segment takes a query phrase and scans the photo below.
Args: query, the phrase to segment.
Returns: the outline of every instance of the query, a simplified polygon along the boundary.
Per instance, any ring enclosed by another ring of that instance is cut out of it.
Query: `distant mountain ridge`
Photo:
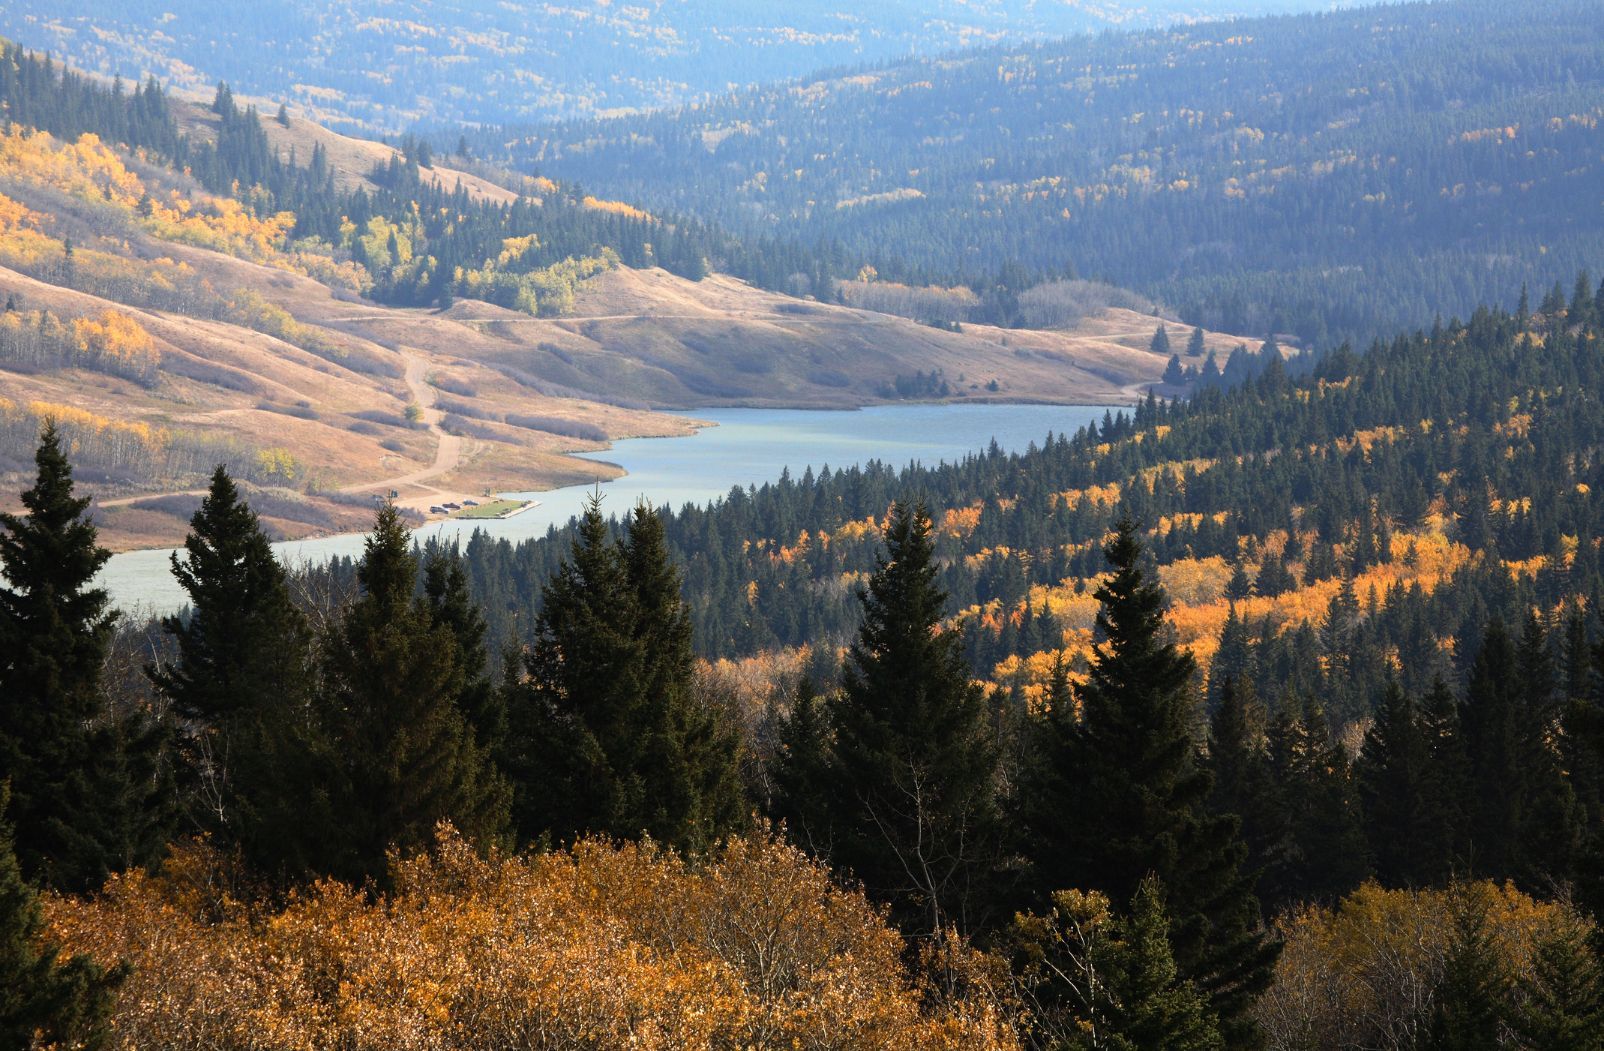
[[[1025,286],[1069,271],[1134,289],[1209,327],[1252,332],[1296,332],[1306,344],[1363,341],[1513,295],[1526,282],[1535,296],[1589,264],[1604,231],[1604,157],[1597,128],[1604,115],[1604,26],[1596,1],[1544,0],[1518,5],[1456,0],[1252,20],[967,51],[961,54],[845,70],[734,94],[672,112],[485,132],[476,142],[555,178],[575,179],[648,208],[693,215],[729,230],[836,246],[897,281]]]
[[[246,5],[179,0],[14,0],[0,8],[0,33],[31,47],[50,50],[91,71],[137,78],[151,72],[180,90],[206,91],[223,79],[248,95],[286,100],[301,114],[332,124],[393,131],[418,123],[498,122],[575,116],[676,104],[743,85],[799,76],[823,67],[935,53],[988,42],[1025,40],[1119,27],[1148,27],[1203,17],[1332,6],[1328,0],[1058,0],[985,0],[887,0],[866,6],[832,0],[666,0],[634,5],[591,0],[542,5],[474,0],[314,0],[264,0]]]

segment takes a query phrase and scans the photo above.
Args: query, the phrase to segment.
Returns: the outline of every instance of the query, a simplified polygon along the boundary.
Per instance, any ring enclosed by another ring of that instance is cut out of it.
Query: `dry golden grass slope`
[[[756,289],[724,274],[691,283],[661,270],[614,269],[585,283],[570,317],[539,319],[479,302],[460,301],[443,315],[368,311],[361,322],[369,336],[384,339],[417,338],[419,323],[438,328],[437,338],[458,340],[464,328],[474,333],[463,353],[515,376],[557,389],[660,407],[757,406],[849,407],[879,401],[879,392],[897,377],[940,368],[958,398],[1086,404],[1129,403],[1161,376],[1167,360],[1147,350],[1157,319],[1125,310],[1107,310],[1063,331],[1018,330],[966,324],[958,334],[892,315],[797,299]],[[1225,356],[1241,339],[1212,333],[1207,344]]]
[[[571,316],[544,320],[467,299],[443,312],[380,306],[354,295],[348,269],[272,241],[273,230],[212,199],[185,177],[102,150],[14,138],[0,144],[0,301],[13,297],[23,318],[47,311],[66,326],[116,312],[145,334],[159,366],[139,383],[102,367],[20,362],[0,351],[0,492],[11,506],[28,472],[32,424],[47,414],[75,414],[83,478],[98,496],[104,535],[116,548],[170,543],[179,539],[207,469],[222,459],[255,484],[265,518],[286,536],[348,530],[366,524],[373,495],[398,491],[401,504],[423,509],[453,496],[556,486],[594,478],[597,465],[568,455],[625,436],[683,433],[691,424],[652,410],[737,405],[843,407],[873,403],[895,378],[940,369],[958,398],[1076,403],[1129,403],[1166,365],[1147,349],[1155,318],[1110,310],[1066,331],[1019,331],[971,325],[952,333],[903,318],[767,293],[722,275],[695,284],[660,270],[613,269],[583,284]],[[269,133],[302,156],[320,142],[348,186],[394,152],[295,119],[287,129],[268,119]],[[205,229],[136,216],[133,205],[145,191],[165,202],[175,192],[217,218]],[[489,198],[511,194],[496,183],[441,168],[438,175]],[[188,107],[183,118],[193,133],[212,119],[201,107]],[[77,249],[71,268],[61,265],[68,237]],[[1210,345],[1227,350],[1236,339],[1214,335]]]

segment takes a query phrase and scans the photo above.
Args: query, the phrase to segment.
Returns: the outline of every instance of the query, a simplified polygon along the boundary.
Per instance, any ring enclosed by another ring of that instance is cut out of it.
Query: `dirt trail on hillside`
[[[464,441],[461,436],[448,433],[440,426],[444,415],[436,406],[437,393],[427,380],[427,362],[413,351],[402,349],[398,352],[406,359],[404,378],[414,401],[422,410],[422,420],[438,442],[431,466],[401,475],[344,486],[338,491],[345,493],[413,487],[432,488],[421,484],[457,469],[462,461]]]
[[[404,377],[413,401],[422,409],[422,421],[436,440],[435,456],[430,466],[396,476],[365,481],[341,487],[337,491],[343,493],[354,493],[419,488],[438,495],[442,492],[423,483],[458,469],[464,456],[464,438],[445,431],[441,425],[444,415],[436,406],[437,393],[427,380],[428,362],[414,351],[402,349],[400,353],[406,361]],[[209,490],[204,488],[139,494],[96,502],[101,509],[127,506],[138,502],[176,496],[204,497]],[[189,422],[209,421],[227,415],[251,410],[231,409],[207,413],[198,413],[186,418]]]

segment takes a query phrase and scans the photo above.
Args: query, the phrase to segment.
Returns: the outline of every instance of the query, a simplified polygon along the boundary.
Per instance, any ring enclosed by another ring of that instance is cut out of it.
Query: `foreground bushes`
[[[452,830],[443,829],[432,853],[394,862],[394,893],[376,897],[327,881],[275,908],[251,906],[225,890],[217,855],[201,847],[179,851],[160,876],[135,872],[112,880],[94,900],[49,899],[49,927],[67,951],[133,966],[113,1016],[115,1046],[126,1048],[357,1049],[648,1048],[1009,1048],[1015,1046],[1002,1006],[976,956],[949,947],[942,993],[916,982],[903,963],[904,943],[860,895],[833,887],[824,868],[775,838],[737,839],[704,864],[650,846],[582,842],[568,852],[482,859]]]
[[[1363,1049],[1398,1051],[1421,1047],[1503,1047],[1535,1050],[1604,1048],[1604,977],[1589,944],[1598,935],[1594,922],[1566,903],[1538,901],[1511,887],[1481,881],[1437,890],[1387,890],[1371,882],[1332,907],[1310,906],[1285,915],[1277,925],[1285,943],[1273,985],[1257,1005],[1256,1015],[1272,1051]]]

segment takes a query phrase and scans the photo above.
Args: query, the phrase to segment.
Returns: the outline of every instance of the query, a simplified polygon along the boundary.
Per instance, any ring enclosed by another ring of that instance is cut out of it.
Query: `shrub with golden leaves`
[[[1276,924],[1285,943],[1272,986],[1254,1010],[1271,1049],[1408,1049],[1418,1046],[1430,1023],[1431,1012],[1453,945],[1455,919],[1461,910],[1472,909],[1485,917],[1485,928],[1502,970],[1518,981],[1531,975],[1538,946],[1558,935],[1584,927],[1591,936],[1592,924],[1564,902],[1540,902],[1511,887],[1481,881],[1438,890],[1388,890],[1370,882],[1333,907],[1309,906],[1286,915]]]
[[[451,830],[443,828],[432,853],[394,861],[394,893],[376,898],[337,883],[320,883],[276,909],[250,908],[216,890],[197,849],[180,853],[160,877],[137,873],[117,878],[94,901],[54,898],[47,906],[53,934],[71,950],[134,965],[113,1021],[119,1047],[474,1051],[505,1048],[1002,1049],[1016,1046],[1007,1012],[981,958],[959,943],[940,947],[945,993],[913,979],[903,963],[904,944],[862,896],[835,886],[822,866],[773,836],[734,840],[713,857],[695,863],[653,846],[583,841],[570,851],[520,857],[481,856]]]

